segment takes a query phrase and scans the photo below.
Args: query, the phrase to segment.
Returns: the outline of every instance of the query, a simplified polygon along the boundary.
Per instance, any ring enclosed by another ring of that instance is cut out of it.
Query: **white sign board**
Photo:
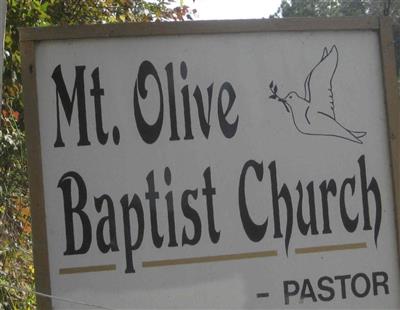
[[[400,306],[397,244],[394,200],[379,27],[357,19],[353,25],[366,25],[362,31],[354,26],[336,31],[309,31],[310,23],[287,22],[293,31],[223,31],[235,23],[217,23],[220,31],[196,33],[184,29],[188,24],[177,25],[166,35],[128,35],[105,38],[101,31],[113,33],[106,27],[59,30],[60,38],[45,40],[45,35],[54,38],[58,29],[43,30],[41,38],[24,44],[34,44],[34,54],[26,55],[26,64],[33,58],[37,115],[36,121],[40,145],[43,218],[34,225],[45,225],[48,264],[46,268],[52,295],[113,309],[186,308],[396,308]],[[52,309],[77,309],[83,306],[52,300]],[[274,23],[247,21],[250,26],[276,27]],[[162,23],[145,29],[164,29]]]

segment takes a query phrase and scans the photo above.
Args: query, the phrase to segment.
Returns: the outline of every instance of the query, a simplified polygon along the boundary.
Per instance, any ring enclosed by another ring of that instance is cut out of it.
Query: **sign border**
[[[71,26],[32,28],[23,28],[19,29],[22,58],[23,96],[25,111],[28,157],[28,167],[31,201],[31,207],[33,234],[33,254],[34,258],[36,291],[42,293],[51,295],[51,290],[45,215],[43,177],[36,80],[35,53],[36,44],[41,41],[129,37],[210,34],[272,32],[337,31],[371,30],[377,32],[380,42],[381,62],[390,154],[391,171],[393,187],[392,192],[395,204],[395,223],[397,234],[398,260],[400,256],[400,166],[399,162],[400,150],[400,112],[391,17],[342,17],[340,18],[298,18],[276,19],[246,20],[212,21],[167,22]],[[37,301],[38,309],[52,309],[50,298],[37,295]]]

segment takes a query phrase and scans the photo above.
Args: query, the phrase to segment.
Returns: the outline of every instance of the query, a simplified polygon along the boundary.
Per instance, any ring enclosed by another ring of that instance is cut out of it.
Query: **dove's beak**
[[[281,98],[279,98],[278,101],[282,102],[284,106],[288,113],[290,113],[289,106],[286,100]]]

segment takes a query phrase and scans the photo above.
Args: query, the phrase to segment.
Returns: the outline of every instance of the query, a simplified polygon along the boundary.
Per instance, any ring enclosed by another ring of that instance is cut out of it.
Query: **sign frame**
[[[392,27],[392,23],[389,17],[346,17],[342,18],[300,18],[253,20],[210,21],[124,24],[104,25],[94,25],[34,28],[20,28],[20,44],[22,55],[22,73],[24,85],[23,98],[25,106],[28,158],[28,167],[30,188],[33,235],[33,251],[37,292],[51,295],[48,249],[45,217],[43,175],[42,165],[36,78],[35,55],[35,47],[38,42],[47,40],[88,39],[130,37],[184,35],[236,33],[279,32],[352,31],[356,30],[377,32],[380,44],[381,62],[385,106],[387,118],[388,140],[390,151],[391,174],[393,187],[392,191],[395,204],[398,256],[400,258],[400,166],[399,162],[400,150],[400,112]],[[51,309],[51,302],[49,298],[37,295],[38,309]]]

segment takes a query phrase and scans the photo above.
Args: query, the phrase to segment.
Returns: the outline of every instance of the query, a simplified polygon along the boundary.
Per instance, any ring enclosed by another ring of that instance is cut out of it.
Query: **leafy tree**
[[[32,251],[28,183],[27,178],[25,140],[23,114],[24,108],[22,99],[21,58],[19,49],[18,32],[18,27],[61,25],[127,22],[149,22],[190,19],[191,12],[187,6],[175,4],[174,0],[64,0],[7,0],[7,19],[5,39],[2,107],[0,115],[0,246],[0,309],[35,309],[35,297],[32,292],[34,275],[32,259]]]
[[[336,1],[307,0],[293,0],[291,1],[287,0],[283,0],[278,10],[272,17],[282,17],[305,16],[315,17],[326,16],[334,16],[338,15],[338,6]]]
[[[337,16],[351,16],[374,15],[379,15],[383,14],[388,3],[387,1],[365,0],[282,0],[282,1],[276,13],[270,17],[283,17],[306,16],[328,17]],[[387,14],[399,18],[400,0],[392,0],[390,3],[390,9]]]

